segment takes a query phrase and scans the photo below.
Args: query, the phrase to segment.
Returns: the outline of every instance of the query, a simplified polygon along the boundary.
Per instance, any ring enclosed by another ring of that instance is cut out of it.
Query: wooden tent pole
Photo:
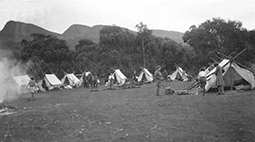
[[[229,55],[228,56],[230,59],[231,57],[235,52],[236,51],[234,51]]]
[[[66,72],[62,69],[61,69],[65,75],[66,74],[68,73]]]
[[[215,64],[217,61],[211,57],[209,58],[214,61]]]
[[[231,59],[233,59],[237,58],[237,57],[245,51],[246,51],[246,48],[244,49],[235,56]]]
[[[229,57],[224,54],[220,52],[217,52],[218,54],[223,56],[223,57],[228,59]]]
[[[231,82],[230,86],[231,84],[231,90],[233,90],[233,76],[232,65],[232,61],[230,61],[230,68],[229,66],[230,70],[230,84]]]
[[[215,57],[216,57],[221,60],[225,59],[216,55]]]

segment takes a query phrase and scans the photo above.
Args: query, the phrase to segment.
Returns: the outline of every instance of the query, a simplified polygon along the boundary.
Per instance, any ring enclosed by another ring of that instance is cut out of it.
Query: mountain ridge
[[[78,24],[73,24],[62,33],[62,34],[50,31],[34,24],[30,23],[26,23],[18,21],[16,21],[10,20],[12,21],[8,21],[4,27],[0,32],[0,49],[7,49],[14,50],[20,47],[20,43],[23,39],[30,40],[31,38],[30,34],[35,33],[41,33],[47,35],[52,35],[64,40],[66,40],[66,42],[70,49],[74,50],[75,46],[76,45],[77,45],[79,40],[84,39],[89,39],[96,43],[100,42],[99,41],[99,36],[100,30],[105,26],[109,26],[107,25],[95,25],[91,27],[86,25]],[[156,29],[158,30],[151,29],[153,33],[154,36],[163,37],[167,37],[172,39],[178,43],[184,44],[183,43],[182,39],[183,33],[174,31],[160,30]],[[124,27],[120,28],[126,29],[132,32],[137,33]]]

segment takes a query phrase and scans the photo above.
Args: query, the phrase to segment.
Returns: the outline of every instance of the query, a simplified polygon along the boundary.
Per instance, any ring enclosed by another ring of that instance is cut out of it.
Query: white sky
[[[53,32],[62,33],[73,24],[80,24],[90,26],[102,24],[103,25],[115,25],[128,28],[128,29],[136,31],[135,25],[141,22],[147,25],[149,29],[158,29],[183,32],[187,31],[191,25],[198,25],[208,20],[219,17],[228,20],[236,20],[243,23],[243,27],[249,30],[255,29],[255,0],[0,0],[0,29],[1,31],[7,21],[11,20],[24,22],[28,23],[32,23]]]

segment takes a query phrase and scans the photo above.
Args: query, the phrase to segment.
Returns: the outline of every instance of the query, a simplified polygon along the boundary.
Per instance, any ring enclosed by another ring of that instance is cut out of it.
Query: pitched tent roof
[[[109,75],[108,80],[108,81],[105,86],[108,86],[110,83],[110,78],[112,78],[118,82],[119,86],[120,86],[124,85],[127,78],[126,77],[120,70],[121,69],[116,69],[113,73]]]
[[[80,81],[81,84],[83,81],[83,77],[85,74],[83,72],[82,74],[77,74],[75,75]]]
[[[249,84],[252,90],[255,86],[255,83],[254,76],[252,72],[244,68],[242,68],[239,66],[234,62],[231,63],[231,67],[228,59],[224,59],[218,64],[222,67],[223,67],[224,72],[223,75],[224,82],[224,86],[231,86],[232,82],[231,84],[232,81],[234,85],[242,80],[244,80]],[[215,86],[216,78],[215,74],[212,74],[216,71],[216,67],[207,74],[207,82],[205,88],[206,91],[208,91],[211,87]]]
[[[55,74],[45,74],[44,78],[40,81],[38,83],[41,87],[44,82],[45,84],[49,91],[50,90],[51,90],[57,87],[60,87],[62,84],[62,82],[57,78]]]
[[[20,75],[18,76],[13,76],[12,79],[14,80],[15,84],[13,84],[12,88],[10,88],[8,89],[15,90],[16,90],[18,94],[24,93],[28,92],[27,91],[26,87],[31,79],[30,78],[28,75]]]
[[[116,69],[114,72],[114,74],[116,78],[116,79],[120,85],[126,84],[125,83],[126,79],[127,79],[125,75],[119,70],[121,69]]]
[[[152,82],[153,80],[153,75],[145,68],[143,68],[138,78],[138,82],[141,82],[145,76],[146,82]]]
[[[177,80],[188,81],[188,75],[181,67],[177,67],[175,71],[170,75],[167,76],[172,80]]]
[[[61,80],[62,84],[65,84],[73,86],[80,86],[81,85],[81,81],[72,73],[70,74],[65,74],[65,75]]]
[[[29,76],[27,75],[22,75],[18,76],[14,76],[12,77],[16,83],[20,86],[26,86],[29,82],[31,80]]]

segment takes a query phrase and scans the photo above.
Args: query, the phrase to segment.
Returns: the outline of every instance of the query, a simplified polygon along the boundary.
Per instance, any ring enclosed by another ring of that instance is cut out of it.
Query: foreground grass
[[[164,95],[164,87],[169,86],[177,90],[189,85],[189,83],[177,82],[162,83],[161,96],[155,96],[155,84],[147,84],[140,87],[142,88],[126,89],[110,90],[90,92],[90,89],[79,88],[72,90],[62,90],[36,94],[36,101],[31,102],[27,102],[26,95],[20,96],[20,98],[12,102],[6,102],[9,104],[18,107],[18,111],[12,115],[0,116],[0,141],[35,142],[45,141],[84,142],[126,142],[157,141],[161,142],[178,141],[204,141],[209,142],[220,141],[224,142],[241,141],[255,141],[255,103],[254,91],[239,92],[233,91],[229,91],[223,96],[216,96],[216,93],[208,93],[204,96],[191,94],[189,95]]]

